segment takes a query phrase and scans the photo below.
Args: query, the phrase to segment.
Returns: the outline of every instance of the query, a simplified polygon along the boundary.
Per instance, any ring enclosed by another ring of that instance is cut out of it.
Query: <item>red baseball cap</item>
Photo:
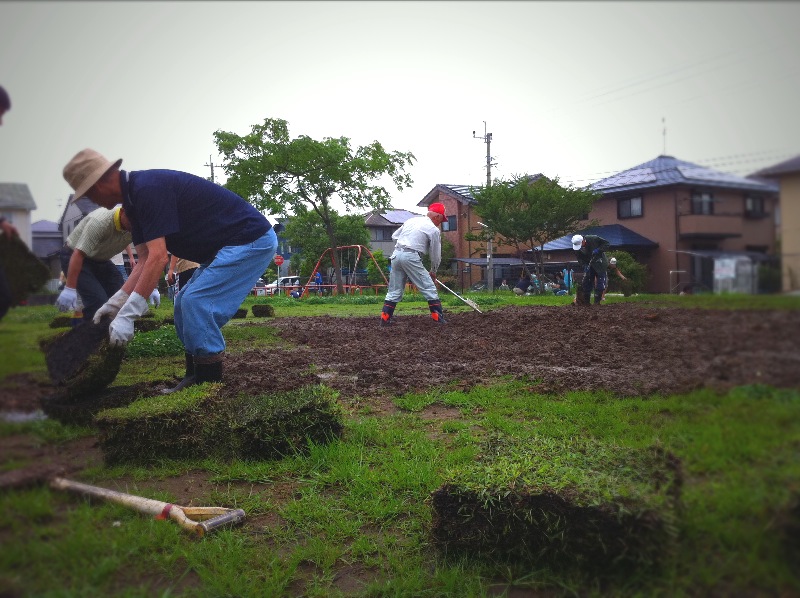
[[[440,214],[444,217],[446,218],[445,206],[441,203],[432,203],[429,207],[429,211],[435,212]]]

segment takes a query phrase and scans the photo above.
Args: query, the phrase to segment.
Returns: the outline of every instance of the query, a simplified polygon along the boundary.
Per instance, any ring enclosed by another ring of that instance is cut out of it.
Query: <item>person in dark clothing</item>
[[[199,267],[188,283],[176,296],[174,314],[176,332],[185,349],[186,374],[176,387],[164,390],[170,393],[197,383],[222,381],[222,365],[226,343],[220,328],[234,316],[255,282],[271,262],[277,248],[277,237],[265,216],[245,200],[231,191],[192,174],[165,169],[126,171],[120,169],[122,160],[110,161],[92,149],[85,149],[75,155],[63,170],[64,178],[75,191],[74,197],[86,196],[101,207],[111,208],[121,202],[131,225],[131,235],[139,260],[136,267],[120,290],[97,311],[93,320],[97,323],[105,314],[113,318],[109,327],[110,345],[126,345],[134,336],[134,322],[148,310],[147,301],[162,276],[170,254],[199,263]]]
[[[594,305],[600,305],[605,287],[608,264],[605,249],[611,244],[605,239],[596,235],[584,235],[577,234],[572,237],[572,245],[579,263],[584,268],[584,277],[579,291],[583,296],[583,304],[589,305],[592,292],[594,288]]]
[[[531,279],[530,274],[524,274],[519,280],[516,284],[513,290],[514,293],[519,296],[524,295],[529,289],[531,285]]]
[[[560,272],[556,272],[555,277],[555,282],[552,289],[554,294],[558,296],[562,296],[568,294],[568,287],[564,279],[564,275]]]

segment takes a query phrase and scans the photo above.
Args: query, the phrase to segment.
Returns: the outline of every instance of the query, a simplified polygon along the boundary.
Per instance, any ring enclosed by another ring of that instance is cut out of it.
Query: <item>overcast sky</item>
[[[27,183],[38,206],[31,219],[58,221],[70,189],[62,177],[62,167],[77,151],[90,146],[128,169],[169,168],[210,177],[209,161],[219,164],[212,132],[222,130],[243,134],[266,118],[286,119],[291,137],[349,137],[354,147],[378,140],[387,150],[411,151],[417,158],[410,170],[415,185],[402,193],[393,191],[394,207],[412,209],[437,183],[482,185],[486,178],[486,143],[472,136],[492,133],[493,178],[538,172],[580,186],[664,154],[664,118],[667,155],[736,174],[747,174],[800,153],[800,61],[800,2],[366,2],[58,2],[0,2],[0,82],[11,94],[12,106],[0,130],[0,181]]]

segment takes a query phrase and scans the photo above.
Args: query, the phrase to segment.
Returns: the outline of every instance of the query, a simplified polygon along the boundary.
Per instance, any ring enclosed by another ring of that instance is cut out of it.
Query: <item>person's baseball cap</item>
[[[615,265],[617,263],[617,259],[614,257],[613,257],[609,260],[609,264],[611,265]]]
[[[85,149],[77,153],[63,169],[63,176],[74,191],[73,202],[83,197],[90,188],[110,169],[121,165],[122,158],[112,163],[93,149]]]
[[[445,207],[442,203],[433,203],[428,207],[429,211],[435,212],[440,214],[444,217],[446,218],[446,214]]]
[[[578,234],[577,234],[572,237],[571,242],[574,250],[580,250],[584,239],[582,235]]]

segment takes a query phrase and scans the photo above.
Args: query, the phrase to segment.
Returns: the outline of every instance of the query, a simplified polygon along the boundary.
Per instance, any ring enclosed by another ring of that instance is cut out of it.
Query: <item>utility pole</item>
[[[209,163],[208,163],[203,166],[210,166],[211,170],[211,182],[214,183],[215,181],[214,169],[214,165],[211,159],[211,155],[209,155]]]
[[[486,132],[487,128],[486,121],[482,121],[484,122],[485,131],[484,136],[477,136],[475,131],[473,131],[473,138],[481,139],[487,144],[486,158],[487,180],[486,185],[489,186],[491,185],[491,168],[493,164],[492,161],[490,149],[492,137],[492,133]]]
[[[487,240],[487,288],[488,292],[493,292],[494,288],[493,261],[492,255],[493,247],[493,234],[487,225],[479,221],[478,224],[486,229],[489,236]],[[493,164],[490,151],[492,134],[487,132],[487,124],[484,120],[484,136],[477,136],[475,131],[473,131],[473,138],[482,139],[486,144],[487,148],[486,153],[486,164],[487,176],[486,185],[488,188],[491,184],[491,168]]]
[[[666,155],[666,138],[667,132],[666,128],[665,119],[663,116],[662,119],[663,133],[662,131],[663,139],[663,148],[662,155]]]
[[[493,233],[489,230],[489,226],[479,221],[476,223],[488,230],[486,231],[489,236],[487,240],[487,291],[491,293],[494,289],[493,262]]]

